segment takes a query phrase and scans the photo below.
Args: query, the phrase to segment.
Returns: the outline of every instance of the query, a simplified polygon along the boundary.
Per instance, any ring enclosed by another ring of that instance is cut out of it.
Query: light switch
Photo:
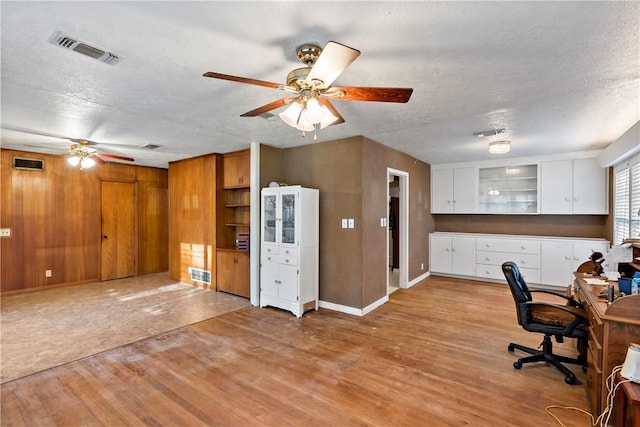
[[[355,219],[352,218],[348,219],[348,228],[354,228],[354,220]]]
[[[343,230],[344,228],[348,228],[348,220],[346,219],[342,219],[342,226]]]

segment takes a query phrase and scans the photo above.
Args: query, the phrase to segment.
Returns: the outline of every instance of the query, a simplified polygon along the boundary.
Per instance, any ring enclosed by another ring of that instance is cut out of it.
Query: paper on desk
[[[596,278],[584,278],[585,282],[590,285],[607,285],[608,283],[607,281],[602,279]]]

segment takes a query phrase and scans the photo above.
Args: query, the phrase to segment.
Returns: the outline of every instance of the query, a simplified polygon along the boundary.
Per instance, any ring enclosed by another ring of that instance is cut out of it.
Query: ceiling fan
[[[104,159],[111,159],[134,162],[134,158],[123,156],[100,152],[97,149],[90,147],[97,144],[87,140],[70,139],[72,143],[69,152],[72,156],[66,160],[73,166],[80,166],[80,169],[87,169],[93,167],[97,163],[101,165],[107,164],[109,161]]]
[[[324,49],[313,43],[304,44],[298,47],[297,54],[306,67],[296,68],[287,75],[286,84],[282,84],[260,80],[212,72],[207,72],[202,76],[273,88],[291,93],[295,96],[284,97],[245,113],[240,117],[254,117],[284,106],[290,106],[278,115],[287,124],[304,132],[342,123],[346,121],[329,100],[344,101],[368,101],[406,103],[414,90],[410,88],[376,87],[331,86],[335,79],[360,55],[360,51],[330,40]]]
[[[8,131],[41,136],[48,138],[67,140],[71,142],[70,147],[66,149],[50,146],[30,144],[25,144],[23,146],[56,151],[64,151],[72,155],[66,160],[74,166],[80,166],[80,169],[87,169],[94,166],[96,163],[102,165],[106,164],[111,160],[129,161],[131,162],[136,161],[130,157],[106,153],[94,147],[107,144],[102,144],[85,139],[80,139],[72,138],[30,130],[3,126],[2,129]],[[114,146],[121,146],[129,148],[139,148],[130,145],[112,144],[108,144]]]

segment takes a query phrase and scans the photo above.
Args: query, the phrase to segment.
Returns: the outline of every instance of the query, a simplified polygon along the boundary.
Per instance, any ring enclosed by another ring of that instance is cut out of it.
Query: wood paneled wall
[[[11,228],[12,237],[0,239],[1,261],[1,293],[40,289],[48,287],[96,281],[100,279],[101,212],[100,207],[100,180],[137,182],[138,249],[137,253],[138,275],[167,270],[167,170],[114,163],[83,171],[68,165],[64,157],[2,149],[1,154],[1,167],[0,222],[2,228]],[[45,163],[45,171],[20,170],[12,167],[13,156],[42,159]],[[45,270],[51,270],[51,277],[45,277]]]
[[[211,272],[212,285],[215,285],[216,269],[216,197],[222,187],[222,174],[216,172],[222,170],[222,155],[213,154],[169,163],[169,272],[171,278],[185,283],[198,284],[190,279],[189,267],[207,270]]]

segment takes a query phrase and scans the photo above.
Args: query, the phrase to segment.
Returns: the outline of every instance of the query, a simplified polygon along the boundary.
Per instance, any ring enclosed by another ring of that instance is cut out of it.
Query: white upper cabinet
[[[478,172],[477,168],[473,167],[433,170],[431,177],[431,213],[475,213],[477,203]]]
[[[541,201],[540,214],[608,214],[608,180],[607,169],[602,167],[594,157],[585,159],[546,161],[541,162]]]

